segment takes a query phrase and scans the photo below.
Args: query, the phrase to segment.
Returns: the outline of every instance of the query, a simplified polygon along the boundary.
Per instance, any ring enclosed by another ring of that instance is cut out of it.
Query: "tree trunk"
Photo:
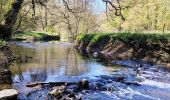
[[[165,31],[165,22],[163,25],[163,31],[162,31],[164,35]]]
[[[13,29],[14,26],[17,20],[17,16],[21,8],[21,4],[22,5],[24,0],[16,0],[12,5],[11,9],[9,10],[5,17],[6,17],[5,20],[5,21],[4,25],[0,25],[0,38],[4,40],[10,40],[12,35]]]

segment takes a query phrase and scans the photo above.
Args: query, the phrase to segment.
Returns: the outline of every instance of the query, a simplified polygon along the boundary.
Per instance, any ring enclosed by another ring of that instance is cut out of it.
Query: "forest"
[[[170,0],[0,0],[0,100],[8,100],[12,99],[17,100],[99,100],[168,100],[170,97],[170,18]]]
[[[168,0],[145,0],[147,1],[139,0],[129,0],[125,1],[119,0],[113,3],[108,0],[103,0],[104,3],[100,3],[103,1],[97,0],[1,0],[0,5],[1,9],[0,10],[0,18],[1,28],[3,25],[7,25],[11,26],[13,35],[17,32],[45,32],[53,34],[58,34],[62,36],[62,38],[67,38],[65,39],[71,38],[74,40],[78,34],[83,33],[104,33],[123,32],[127,32],[150,33],[168,33],[170,29],[169,30],[170,24],[170,9],[169,5],[170,1]],[[14,7],[16,3],[16,8]]]

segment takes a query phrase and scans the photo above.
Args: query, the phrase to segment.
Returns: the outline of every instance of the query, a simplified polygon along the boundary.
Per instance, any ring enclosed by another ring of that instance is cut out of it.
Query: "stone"
[[[110,85],[106,85],[102,87],[101,90],[104,91],[114,91],[115,90],[114,86]]]
[[[107,81],[111,79],[100,79],[95,81],[103,84],[107,84]]]
[[[97,52],[95,52],[91,55],[94,57],[98,57],[99,53]]]
[[[0,100],[17,100],[18,92],[17,90],[13,89],[5,89],[1,91],[0,92]]]
[[[107,83],[113,83],[113,82],[110,78],[108,81],[107,79]]]
[[[91,90],[100,90],[104,85],[105,87],[105,84],[100,82],[94,82],[89,85],[89,86]]]
[[[66,92],[69,93],[78,92],[79,88],[78,86],[73,84],[74,85],[70,85],[66,87]]]
[[[139,66],[136,71],[136,75],[141,75],[140,70],[141,72],[141,68]]]
[[[142,76],[136,76],[136,81],[141,82],[145,81],[145,78]]]
[[[80,88],[84,89],[88,89],[89,83],[86,79],[82,79],[78,84]]]
[[[112,76],[104,75],[100,75],[100,78],[107,79],[107,80],[112,78],[110,77]]]
[[[112,77],[111,78],[112,81],[120,82],[124,81],[125,77],[126,76],[120,75],[116,75]]]
[[[68,95],[69,98],[74,98],[76,94],[75,93],[71,93],[69,94]]]
[[[82,100],[82,96],[80,95],[75,95],[76,100]]]
[[[79,88],[77,85],[73,84],[68,86],[67,85],[67,89],[71,89],[78,90]]]
[[[57,86],[52,88],[54,89],[50,92],[48,93],[51,95],[58,96],[64,93],[65,91],[65,86]]]
[[[127,85],[129,85],[140,86],[142,85],[137,82],[131,81],[125,81],[127,82],[122,82]]]

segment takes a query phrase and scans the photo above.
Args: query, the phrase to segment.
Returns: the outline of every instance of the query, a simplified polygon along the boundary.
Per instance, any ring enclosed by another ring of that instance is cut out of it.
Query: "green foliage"
[[[50,25],[46,27],[45,30],[46,32],[50,33],[54,33],[55,31],[54,26]]]
[[[88,34],[82,33],[78,35],[76,40],[80,41],[80,40],[84,41],[97,42],[103,39],[108,38],[110,37],[110,33],[94,33]]]
[[[15,35],[13,37],[14,41],[15,39],[18,40],[22,40],[29,39],[33,38],[31,39],[43,40],[47,40],[50,39],[48,40],[53,39],[55,40],[57,38],[58,39],[61,37],[58,35],[52,35],[47,33],[35,32],[19,32],[15,33]]]
[[[170,33],[168,34],[162,34],[154,33],[150,34],[138,33],[101,33],[97,34],[80,34],[77,38],[77,40],[88,41],[90,41],[90,43],[94,43],[99,42],[105,39],[110,39],[108,38],[112,39],[113,42],[117,41],[121,41],[126,43],[130,43],[132,40],[134,43],[141,44],[151,44],[149,43],[153,44],[156,43],[161,44],[165,44],[170,42]]]
[[[0,49],[3,45],[4,46],[8,43],[6,41],[0,40]]]
[[[96,35],[92,38],[91,42],[93,43],[98,42],[105,39],[107,39],[111,36],[109,34],[101,33]]]
[[[128,8],[122,10],[123,15],[126,19],[125,21],[121,21],[119,17],[114,16],[114,13],[111,12],[111,14],[109,22],[112,26],[114,29],[115,27],[117,31],[130,32],[143,32],[158,31],[162,33],[162,32],[166,31],[166,34],[170,28],[170,0],[126,0],[125,2],[121,2],[121,5],[124,6],[128,6]]]
[[[162,34],[154,33],[150,34],[138,33],[119,33],[117,34],[112,34],[112,40],[114,41],[118,40],[123,42],[130,43],[132,41],[138,44],[151,44],[155,43],[159,44],[164,43],[162,44],[170,42],[170,34]]]
[[[80,40],[83,41],[87,41],[85,40],[90,41],[91,41],[96,34],[85,34],[81,33],[81,34],[77,36],[77,40],[80,41]]]
[[[11,4],[15,1],[13,0],[0,0],[0,24],[2,20],[3,22],[5,14],[7,14],[7,13],[11,7]]]

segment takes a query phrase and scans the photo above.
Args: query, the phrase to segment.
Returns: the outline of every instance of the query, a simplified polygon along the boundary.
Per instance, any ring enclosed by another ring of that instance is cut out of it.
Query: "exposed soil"
[[[129,40],[129,42],[128,42],[117,40],[113,42],[113,40],[109,38],[108,39],[104,39],[99,42],[92,43],[87,41],[81,41],[76,42],[75,47],[78,49],[82,50],[86,50],[91,54],[97,56],[95,55],[101,54],[105,56],[109,57],[109,59],[116,60],[130,60],[145,61],[150,62],[156,64],[160,64],[165,66],[170,67],[170,50],[169,46],[170,44],[162,44],[162,47],[160,44],[154,43],[150,44],[146,43],[137,43],[137,42],[133,40]]]

